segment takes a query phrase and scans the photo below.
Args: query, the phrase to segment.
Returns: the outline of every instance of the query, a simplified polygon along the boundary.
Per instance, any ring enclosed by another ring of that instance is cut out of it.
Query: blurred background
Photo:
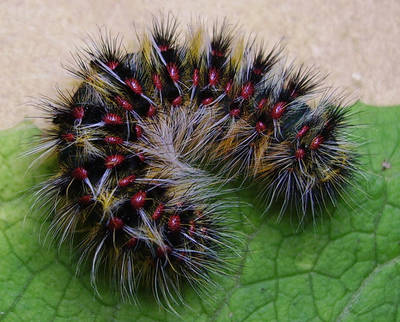
[[[95,34],[99,26],[105,26],[115,33],[122,35],[128,48],[135,46],[135,28],[140,31],[151,24],[152,14],[160,15],[164,12],[170,12],[177,16],[182,26],[196,17],[204,18],[211,23],[217,18],[227,17],[230,22],[239,24],[244,32],[252,33],[264,41],[269,48],[279,41],[284,44],[290,57],[296,57],[297,62],[315,66],[324,73],[330,73],[326,84],[345,89],[354,98],[358,98],[368,104],[383,105],[400,104],[400,0],[334,0],[330,1],[310,0],[271,0],[267,1],[257,0],[236,1],[232,0],[199,0],[195,1],[179,0],[142,0],[62,1],[40,0],[1,0],[0,8],[0,129],[12,127],[28,116],[38,115],[33,108],[25,104],[32,98],[41,94],[55,97],[56,85],[62,88],[71,88],[71,78],[60,65],[71,60],[71,55],[82,43],[88,33]]]

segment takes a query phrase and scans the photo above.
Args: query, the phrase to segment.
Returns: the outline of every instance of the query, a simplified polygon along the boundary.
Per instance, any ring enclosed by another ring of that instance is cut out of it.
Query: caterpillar
[[[233,221],[229,214],[232,204],[223,198],[228,181],[239,182],[240,186],[255,184],[266,210],[273,204],[280,204],[280,217],[293,210],[301,222],[322,212],[344,194],[358,170],[356,146],[349,133],[351,111],[334,92],[322,88],[323,78],[315,69],[285,63],[280,45],[267,52],[262,44],[251,38],[236,37],[237,31],[225,21],[213,25],[211,32],[201,23],[188,26],[188,32],[182,38],[176,18],[169,16],[154,22],[151,30],[139,36],[139,51],[127,52],[120,39],[104,33],[75,56],[75,66],[67,69],[82,82],[75,92],[60,91],[57,99],[44,99],[38,104],[51,124],[31,153],[40,153],[39,159],[56,154],[58,161],[58,172],[39,187],[36,193],[40,209],[45,209],[50,222],[49,235],[61,244],[72,243],[80,255],[78,263],[89,262],[92,283],[95,287],[99,269],[106,272],[124,296],[136,301],[138,290],[142,286],[151,287],[156,301],[172,310],[177,303],[183,301],[180,294],[181,284],[189,284],[197,290],[206,290],[214,274],[229,274],[232,270],[232,258],[238,255],[237,244],[240,238],[233,228]]]

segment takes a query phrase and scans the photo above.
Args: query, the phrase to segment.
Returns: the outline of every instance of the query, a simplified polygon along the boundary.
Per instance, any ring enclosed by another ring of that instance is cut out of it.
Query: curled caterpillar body
[[[224,211],[227,206],[219,196],[221,183],[236,177],[263,187],[260,194],[266,206],[279,199],[282,215],[289,206],[299,213],[302,218],[335,202],[357,169],[355,145],[348,140],[348,109],[341,106],[341,101],[328,94],[317,100],[316,95],[320,92],[322,77],[316,72],[304,67],[282,66],[279,46],[268,52],[253,42],[234,39],[232,29],[227,23],[215,25],[210,36],[201,25],[191,26],[185,40],[180,39],[175,19],[169,18],[154,22],[152,31],[140,37],[140,51],[133,53],[125,52],[118,40],[106,35],[76,57],[78,67],[70,70],[83,82],[74,94],[60,93],[60,100],[44,102],[42,106],[54,124],[35,151],[45,156],[55,152],[58,156],[60,172],[42,185],[37,194],[43,205],[54,205],[50,214],[50,233],[62,243],[74,240],[81,253],[80,261],[90,261],[92,268],[92,281],[95,282],[99,267],[106,267],[124,295],[135,296],[140,285],[152,284],[155,299],[171,308],[180,297],[179,290],[182,281],[197,286],[211,280],[209,274],[229,271],[229,253],[235,249],[236,236]]]

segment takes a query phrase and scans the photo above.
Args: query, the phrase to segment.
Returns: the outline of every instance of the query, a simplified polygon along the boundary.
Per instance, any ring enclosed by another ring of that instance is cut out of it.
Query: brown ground
[[[287,46],[287,51],[300,62],[316,66],[324,72],[330,72],[329,83],[348,90],[354,97],[371,104],[388,105],[400,103],[400,45],[400,0],[334,0],[330,1],[308,0],[272,0],[268,1],[254,0],[237,1],[233,0],[198,0],[193,2],[186,0],[119,1],[111,0],[92,1],[68,0],[61,1],[39,0],[1,0],[0,8],[0,129],[11,127],[27,116],[35,115],[33,108],[25,106],[30,97],[36,97],[40,94],[54,96],[56,83],[61,87],[69,87],[70,79],[61,67],[61,63],[71,58],[69,54],[87,33],[95,33],[98,25],[105,25],[115,32],[120,32],[128,43],[132,44],[134,39],[133,22],[140,30],[149,24],[152,13],[159,14],[168,10],[177,15],[184,24],[194,17],[206,17],[211,21],[216,17],[228,17],[230,21],[240,23],[245,31],[252,32],[271,45],[280,40]]]

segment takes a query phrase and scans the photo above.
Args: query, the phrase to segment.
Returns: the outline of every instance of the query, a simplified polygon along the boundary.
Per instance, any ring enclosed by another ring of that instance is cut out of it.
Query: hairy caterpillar
[[[151,285],[156,300],[173,310],[174,303],[181,301],[179,289],[182,281],[196,287],[210,281],[209,274],[229,272],[229,259],[235,252],[236,235],[226,211],[230,206],[220,199],[222,183],[236,178],[248,183],[258,182],[266,208],[274,201],[281,201],[281,216],[290,207],[299,215],[300,221],[333,203],[343,192],[357,169],[357,156],[354,145],[347,137],[349,110],[331,93],[325,92],[319,100],[322,77],[311,69],[282,64],[280,47],[267,51],[253,40],[234,39],[233,29],[225,22],[215,25],[210,35],[201,24],[191,26],[184,40],[180,39],[176,20],[170,17],[153,23],[152,31],[139,37],[140,50],[134,53],[126,52],[119,40],[106,34],[76,56],[77,67],[70,71],[83,82],[74,93],[60,92],[59,100],[45,100],[40,104],[53,124],[35,150],[45,156],[55,153],[59,161],[59,173],[42,185],[36,194],[43,207],[50,205],[50,234],[61,243],[72,241],[81,254],[79,262],[90,261],[93,285],[100,267],[107,271],[125,296],[134,298],[140,285]]]

